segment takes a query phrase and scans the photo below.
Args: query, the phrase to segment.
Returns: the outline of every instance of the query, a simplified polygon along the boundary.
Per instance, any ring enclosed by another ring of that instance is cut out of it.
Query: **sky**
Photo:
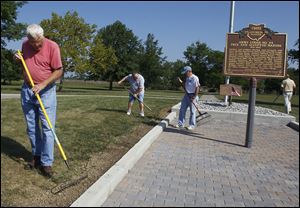
[[[64,17],[67,11],[76,12],[85,20],[85,23],[97,25],[97,30],[113,23],[118,20],[125,24],[143,43],[146,39],[148,33],[152,33],[158,42],[159,47],[162,47],[163,55],[166,56],[168,61],[185,60],[183,52],[189,46],[197,41],[204,43],[213,50],[224,51],[226,40],[226,35],[229,31],[230,13],[230,1],[29,1],[18,10],[17,22],[30,24],[35,23],[39,24],[44,19],[50,19],[53,12]],[[265,26],[276,32],[283,33],[287,33],[288,49],[295,48],[294,45],[299,36],[299,1],[235,1],[234,18],[233,31],[238,31],[252,24],[265,24]],[[8,42],[7,48],[16,50],[21,48],[22,39],[21,41]]]

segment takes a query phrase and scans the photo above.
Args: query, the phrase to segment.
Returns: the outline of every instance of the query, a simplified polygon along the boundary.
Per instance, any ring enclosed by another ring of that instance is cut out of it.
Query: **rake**
[[[51,122],[45,109],[41,99],[38,93],[35,93],[35,97],[36,96],[44,114],[48,124],[54,137],[57,144],[59,148],[61,154],[68,169],[70,169],[69,164],[68,164],[66,156],[60,143],[53,129],[53,127]],[[20,51],[21,50],[18,50],[18,54],[21,59],[23,66],[29,79],[32,86],[33,87],[34,87],[34,83],[27,67],[23,57]]]
[[[194,106],[197,110],[199,114],[200,115],[196,116],[196,122],[198,122],[202,120],[211,116],[211,115],[206,112],[202,113],[199,109],[198,106],[193,102],[195,101],[191,101]],[[182,84],[181,85],[183,88],[186,94],[188,94],[186,90],[182,80],[178,77],[178,81]]]
[[[143,102],[136,96],[128,89],[124,86],[125,89],[138,100],[142,103],[143,103],[143,105],[151,111],[153,110]]]

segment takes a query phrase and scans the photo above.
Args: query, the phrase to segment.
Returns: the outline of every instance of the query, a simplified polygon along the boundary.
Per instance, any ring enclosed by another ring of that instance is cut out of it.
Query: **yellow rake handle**
[[[59,148],[61,154],[68,168],[69,168],[69,165],[68,165],[66,156],[58,139],[53,129],[52,123],[51,122],[45,109],[41,99],[38,93],[35,93],[35,95],[37,98],[44,114],[48,124],[55,138],[55,140]],[[18,50],[18,54],[21,59],[23,66],[30,81],[30,85],[31,83],[32,87],[34,87],[34,83],[27,67],[23,57],[20,51],[21,50]]]

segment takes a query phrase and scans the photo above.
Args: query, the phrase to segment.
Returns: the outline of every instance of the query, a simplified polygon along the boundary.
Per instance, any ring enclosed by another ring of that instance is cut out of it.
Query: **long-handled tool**
[[[143,103],[143,105],[151,111],[153,110],[143,102],[136,96],[128,89],[124,86],[125,89],[138,100],[142,103]]]
[[[59,148],[61,154],[68,169],[70,169],[69,164],[68,164],[66,156],[60,143],[53,129],[53,127],[45,109],[41,99],[38,93],[35,93],[35,97],[36,96],[44,114],[48,124],[54,137],[57,144]],[[18,50],[18,54],[21,59],[23,66],[29,79],[32,86],[33,87],[34,87],[34,83],[27,67],[23,57],[20,51],[21,50]]]
[[[281,94],[279,94],[273,101],[272,103],[276,103],[275,102],[279,97]]]
[[[202,113],[200,111],[198,107],[194,102],[195,101],[191,101],[194,106],[197,110],[199,114],[200,115],[196,116],[196,120],[197,122],[203,119],[210,117],[211,115],[206,112]],[[182,84],[181,85],[183,88],[186,94],[188,94],[186,90],[182,80],[178,77],[178,81]]]

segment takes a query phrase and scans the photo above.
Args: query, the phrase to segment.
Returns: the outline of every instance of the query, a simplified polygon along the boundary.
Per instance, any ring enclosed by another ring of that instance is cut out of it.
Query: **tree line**
[[[183,54],[186,61],[178,60],[173,62],[167,61],[160,46],[158,41],[153,34],[149,33],[144,41],[135,35],[132,30],[119,20],[98,30],[96,24],[88,24],[76,11],[72,12],[68,11],[63,17],[53,12],[51,18],[42,20],[40,24],[44,30],[45,37],[55,41],[60,47],[64,71],[77,73],[78,77],[90,80],[104,80],[110,83],[109,88],[112,89],[113,83],[129,73],[133,70],[139,70],[146,80],[145,84],[147,88],[158,89],[178,89],[180,85],[177,81],[176,77],[180,76],[180,69],[185,65],[190,65],[194,73],[199,77],[201,85],[206,87],[213,91],[217,91],[220,84],[224,84],[225,77],[223,73],[224,52],[211,49],[207,44],[199,40],[186,47],[186,49]],[[18,40],[24,37],[27,24],[16,23],[17,9],[27,3],[23,1],[1,1],[1,84],[8,84],[13,80],[17,80],[21,79],[20,67],[13,61],[14,50],[6,49],[6,41]],[[258,83],[259,92],[270,92],[275,91],[279,92],[280,88],[280,80],[276,79],[261,79]],[[295,44],[297,48],[289,50],[288,56],[291,63],[299,62],[299,38]],[[236,77],[231,77],[230,82],[236,84],[241,85],[244,90],[248,90],[250,81],[246,78]],[[288,68],[291,78],[299,84],[299,64],[297,69],[293,68]]]

